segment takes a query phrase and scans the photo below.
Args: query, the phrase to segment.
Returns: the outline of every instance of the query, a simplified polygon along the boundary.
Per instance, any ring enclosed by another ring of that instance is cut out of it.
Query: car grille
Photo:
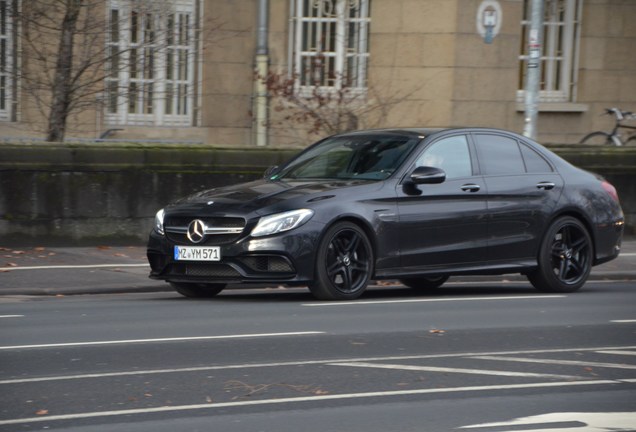
[[[171,273],[177,275],[183,275],[197,277],[205,277],[220,278],[237,279],[241,277],[240,273],[229,265],[216,263],[192,263],[190,264],[173,264]]]
[[[168,217],[164,222],[164,227],[167,239],[176,244],[189,244],[193,243],[187,238],[187,231],[188,227],[193,220],[198,219],[202,220],[206,227],[212,231],[207,233],[203,242],[197,243],[200,245],[220,245],[232,243],[240,237],[245,226],[245,221],[243,218],[221,217],[195,218],[197,217]]]

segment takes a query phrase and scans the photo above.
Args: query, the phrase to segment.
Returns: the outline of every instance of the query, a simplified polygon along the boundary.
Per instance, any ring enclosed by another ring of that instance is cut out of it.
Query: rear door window
[[[480,168],[483,175],[498,175],[521,174],[526,172],[524,161],[517,140],[505,136],[485,134],[475,134],[474,137],[476,145]]]

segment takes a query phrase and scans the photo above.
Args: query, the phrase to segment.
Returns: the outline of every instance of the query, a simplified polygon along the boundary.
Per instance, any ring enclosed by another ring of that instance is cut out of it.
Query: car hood
[[[247,183],[205,190],[189,196],[174,203],[171,207],[175,209],[179,208],[206,207],[215,211],[238,212],[248,212],[267,213],[271,211],[270,207],[276,207],[284,202],[288,203],[290,207],[301,207],[307,205],[305,203],[335,198],[341,188],[377,183],[376,181],[362,180],[315,180],[309,181],[260,180]]]

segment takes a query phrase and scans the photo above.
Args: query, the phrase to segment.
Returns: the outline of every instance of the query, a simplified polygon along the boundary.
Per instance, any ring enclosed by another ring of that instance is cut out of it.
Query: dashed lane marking
[[[40,270],[63,269],[82,269],[105,268],[135,267],[149,267],[149,264],[93,264],[91,265],[64,265],[44,266],[4,267],[0,267],[0,271],[9,271],[32,270]]]
[[[262,368],[319,365],[323,365],[335,363],[356,363],[388,361],[424,360],[433,359],[460,358],[471,358],[479,356],[494,356],[560,353],[578,352],[623,351],[636,350],[636,346],[610,346],[612,347],[568,348],[540,350],[503,351],[497,352],[473,353],[433,354],[423,355],[395,356],[313,360],[263,363],[247,363],[223,365],[206,366],[187,368],[161,369],[154,369],[91,374],[52,376],[29,378],[19,378],[0,381],[0,385],[63,380],[88,379],[123,376],[196,372],[218,370]]]
[[[324,334],[324,332],[309,331],[311,332],[297,332],[275,333],[253,334],[228,335],[212,336],[184,337],[145,339],[121,340],[100,341],[43,344],[6,346],[0,346],[0,350],[11,350],[35,348],[46,348],[69,347],[105,345],[130,344],[168,342],[195,341],[206,340],[231,339],[254,338],[314,335]]]
[[[630,351],[612,350],[604,350],[600,351],[596,351],[597,353],[604,354],[617,355],[621,355],[636,356],[636,351]]]
[[[230,407],[261,406],[283,404],[330,401],[335,400],[407,396],[448,393],[492,391],[524,389],[551,388],[582,386],[617,385],[636,383],[636,380],[620,380],[566,381],[518,384],[441,388],[392,391],[386,391],[310,396],[301,397],[215,403],[174,406],[108,411],[79,413],[63,415],[48,415],[36,417],[0,420],[0,425],[9,425],[83,419],[105,417],[124,416],[138,414],[145,414],[199,410],[207,410]]]
[[[305,303],[301,306],[314,307],[351,306],[387,304],[414,303],[441,302],[462,301],[483,301],[506,300],[533,299],[552,299],[565,298],[568,296],[562,295],[532,295],[530,296],[506,296],[474,297],[446,298],[418,299],[384,300],[356,301],[336,302]]]
[[[473,359],[488,360],[513,362],[532,363],[579,366],[597,368],[633,369],[631,370],[636,370],[636,365],[631,365],[620,363],[609,363],[591,362],[567,360],[544,359],[534,358],[504,357],[494,356],[472,356]]]
[[[520,377],[572,379],[583,379],[583,377],[566,375],[546,374],[505,371],[484,370],[480,369],[450,368],[444,367],[421,366],[407,365],[370,363],[358,362],[349,362],[347,363],[331,363],[328,365],[337,366],[386,369],[400,370],[433,372],[452,373],[470,374],[513,377]]]

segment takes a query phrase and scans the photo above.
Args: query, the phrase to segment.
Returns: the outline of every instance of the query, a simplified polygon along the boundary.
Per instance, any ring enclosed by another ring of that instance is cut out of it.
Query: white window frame
[[[0,0],[0,10],[2,10],[2,15],[0,18],[0,121],[12,121],[15,113],[12,113],[14,102],[13,98],[14,96],[15,86],[13,68],[16,60],[14,50],[14,23],[12,20],[13,15],[11,9],[12,4],[11,0]]]
[[[340,90],[345,88],[365,93],[367,85],[367,68],[369,55],[368,46],[368,38],[370,22],[370,0],[291,0],[292,32],[290,43],[290,62],[297,92],[311,94],[317,89],[326,90]]]
[[[542,53],[540,58],[541,82],[539,101],[545,103],[561,103],[576,102],[576,89],[578,73],[578,63],[580,40],[580,28],[583,0],[545,0],[544,11]],[[530,25],[530,14],[531,0],[524,0],[524,16],[521,22],[522,28],[522,53],[519,57],[520,76],[517,97],[517,101],[522,102],[524,98],[525,79],[528,56],[528,41]]]
[[[106,71],[105,114],[105,122],[110,125],[171,126],[191,126],[197,122],[194,103],[196,92],[200,91],[200,83],[195,82],[195,69],[201,66],[195,63],[197,44],[195,36],[196,16],[195,9],[197,0],[176,0],[168,2],[155,2],[157,12],[152,14],[153,0],[146,0],[149,10],[138,15],[138,25],[137,40],[133,40],[131,28],[133,20],[134,5],[141,3],[129,0],[109,0],[107,5],[108,29],[107,46],[120,53],[119,63],[115,71],[110,61]],[[118,36],[116,40],[112,36],[113,31],[111,14],[113,10],[118,10]],[[136,60],[135,67],[131,69],[131,61]],[[150,37],[151,29],[155,31],[154,36]],[[136,93],[129,90],[133,87],[137,89]],[[120,89],[113,94],[112,88]]]

